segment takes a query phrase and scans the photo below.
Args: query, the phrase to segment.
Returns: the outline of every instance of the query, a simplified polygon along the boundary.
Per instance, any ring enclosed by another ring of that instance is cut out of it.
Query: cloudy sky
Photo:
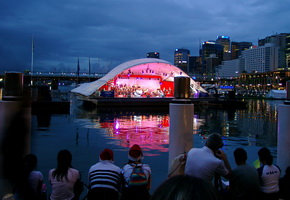
[[[158,51],[162,59],[173,62],[173,55],[175,48],[186,48],[190,50],[192,55],[198,55],[199,41],[215,40],[218,34],[230,36],[232,41],[248,41],[257,44],[258,39],[275,33],[290,32],[290,0],[204,0],[200,1],[192,0],[22,0],[0,0],[0,73],[9,70],[23,71],[30,68],[31,62],[31,43],[33,35],[35,41],[34,62],[34,71],[76,71],[77,60],[79,56],[81,71],[85,72],[88,68],[88,57],[91,57],[92,71],[105,73],[120,63],[133,59],[145,57],[147,52]]]

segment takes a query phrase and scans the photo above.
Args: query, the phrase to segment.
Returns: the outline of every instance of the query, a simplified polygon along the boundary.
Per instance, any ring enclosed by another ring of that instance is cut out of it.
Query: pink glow
[[[106,128],[108,136],[114,140],[118,141],[117,144],[123,147],[128,148],[134,144],[138,144],[142,147],[144,151],[144,155],[149,156],[155,156],[159,154],[146,154],[147,151],[156,150],[160,152],[168,152],[169,136],[169,115],[136,115],[134,116],[126,116],[116,117],[112,120],[104,122],[100,122],[100,126],[103,128]],[[194,132],[192,133],[197,133],[200,127],[204,122],[204,120],[194,118],[194,128],[193,126]]]
[[[131,87],[136,85],[141,87],[142,88],[150,88],[151,90],[155,90],[160,89],[160,85],[158,80],[148,80],[132,78],[133,79],[117,79],[118,86],[122,85],[126,85]]]
[[[107,84],[101,87],[100,90],[115,90],[115,97],[173,97],[174,85],[173,81],[175,76],[179,76],[182,73],[179,68],[173,66],[169,64],[161,63],[147,63],[145,64],[141,64],[130,68],[123,71],[119,74],[115,76],[112,80],[108,81]],[[136,88],[140,88],[140,92],[135,93]]]
[[[146,151],[151,150],[157,150],[161,152],[167,152],[168,150],[166,146],[168,143],[169,122],[168,116],[155,116],[149,115],[151,116],[136,116],[117,118],[114,119],[114,122],[106,122],[100,123],[102,128],[107,128],[107,134],[115,139],[120,140],[120,146],[128,148],[134,144],[139,144],[143,149],[146,156]]]

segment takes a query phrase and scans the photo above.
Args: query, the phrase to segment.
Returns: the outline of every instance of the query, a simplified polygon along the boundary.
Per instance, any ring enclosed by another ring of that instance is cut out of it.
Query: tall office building
[[[241,63],[243,63],[243,65],[241,71],[245,71],[249,73],[256,72],[265,72],[277,70],[279,66],[280,48],[276,46],[273,44],[268,43],[263,46],[258,46],[260,47],[253,48],[246,50],[243,51],[241,57]]]
[[[223,46],[219,44],[218,44],[214,41],[206,41],[202,43],[202,46],[200,50],[200,55],[204,61],[205,58],[213,57],[213,55],[221,60],[223,59]]]
[[[289,70],[290,66],[290,36],[289,33],[286,37],[286,43],[285,52],[286,62],[286,66]]]
[[[219,78],[232,79],[230,78],[238,77],[241,72],[240,69],[240,59],[232,59],[234,60],[225,61],[221,62],[223,63],[217,67],[216,73],[216,77]]]
[[[209,75],[215,72],[214,68],[218,65],[221,64],[221,63],[223,59],[223,49],[224,47],[222,45],[218,44],[214,41],[207,41],[202,43],[202,46],[200,50],[200,54],[202,61],[202,73],[206,75]]]
[[[221,60],[217,57],[212,54],[212,56],[206,58],[204,63],[205,69],[204,67],[205,71],[205,75],[208,77],[206,78],[213,78],[217,77],[215,75],[217,66],[221,64]]]
[[[216,43],[222,45],[224,47],[223,50],[223,60],[230,60],[231,58],[231,46],[230,37],[228,36],[218,36],[216,40]]]
[[[160,56],[159,52],[148,52],[147,54],[147,58],[158,58],[159,60]]]
[[[200,56],[189,56],[189,60],[188,64],[189,68],[189,73],[196,74],[194,75],[202,74],[202,61]]]
[[[188,62],[190,54],[190,51],[187,49],[176,49],[174,53],[174,65],[178,67],[185,72],[189,72],[188,66]]]
[[[281,47],[280,48],[279,68],[290,68],[290,33],[279,33],[281,34],[277,34],[265,37],[264,39],[260,39],[258,40],[258,44],[259,46],[263,46],[267,44],[268,43],[270,43],[277,47]]]
[[[252,42],[231,42],[231,59],[236,59],[240,56],[242,51],[249,49],[252,45]]]

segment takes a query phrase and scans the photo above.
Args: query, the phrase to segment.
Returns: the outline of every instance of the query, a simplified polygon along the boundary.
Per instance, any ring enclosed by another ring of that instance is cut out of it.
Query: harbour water
[[[48,170],[56,166],[56,156],[58,151],[62,149],[67,149],[71,151],[73,156],[73,166],[81,171],[83,181],[87,183],[87,172],[90,166],[99,160],[98,156],[101,150],[105,148],[112,148],[115,154],[115,164],[122,167],[127,161],[128,148],[137,142],[143,148],[145,156],[144,162],[150,164],[152,171],[152,191],[167,178],[168,162],[169,125],[170,119],[168,113],[160,112],[119,111],[101,112],[97,110],[85,110],[78,106],[75,101],[72,101],[71,110],[70,114],[61,115],[51,114],[32,115],[32,137],[31,146],[32,152],[38,156],[38,169],[43,172],[47,184],[49,185],[47,179]],[[194,130],[193,135],[195,148],[203,146],[207,135],[214,132],[222,133],[224,140],[224,145],[223,149],[226,153],[232,166],[235,167],[233,156],[234,149],[238,147],[242,147],[246,149],[248,153],[248,162],[253,163],[257,158],[257,151],[264,146],[269,147],[275,158],[277,153],[277,111],[278,105],[284,102],[282,101],[249,100],[248,108],[244,110],[197,109],[195,109],[194,116]]]

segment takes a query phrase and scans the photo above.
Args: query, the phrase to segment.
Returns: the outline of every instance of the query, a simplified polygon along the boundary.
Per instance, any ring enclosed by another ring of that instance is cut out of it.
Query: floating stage
[[[105,97],[99,98],[95,98],[79,97],[79,100],[83,101],[83,105],[85,108],[112,109],[123,108],[130,109],[135,108],[148,110],[153,109],[169,109],[169,103],[178,103],[183,100],[176,99],[172,98],[103,98]],[[188,102],[194,103],[195,107],[203,107],[223,109],[243,109],[247,108],[247,102],[242,100],[232,99],[227,99],[205,98],[188,98]]]

